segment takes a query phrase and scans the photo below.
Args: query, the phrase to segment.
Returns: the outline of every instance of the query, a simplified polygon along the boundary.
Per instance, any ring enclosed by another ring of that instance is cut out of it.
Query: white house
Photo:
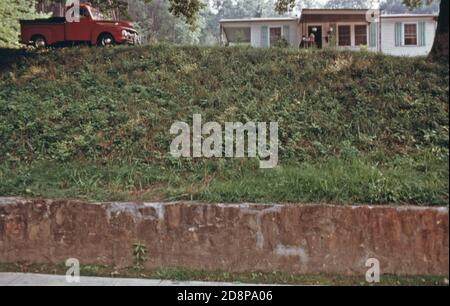
[[[381,35],[380,46],[383,53],[402,56],[415,56],[426,55],[430,52],[434,42],[437,24],[437,16],[433,15],[418,15],[404,14],[402,15],[383,15],[381,18]]]
[[[401,56],[412,56],[425,55],[431,50],[437,25],[437,15],[402,14],[398,15],[380,15],[379,11],[355,9],[304,9],[299,17],[265,18],[233,19],[220,20],[220,27],[222,42],[226,44],[245,44],[265,48],[275,46],[279,43],[281,39],[291,47],[300,48],[332,48],[359,50],[363,48],[372,51]]]

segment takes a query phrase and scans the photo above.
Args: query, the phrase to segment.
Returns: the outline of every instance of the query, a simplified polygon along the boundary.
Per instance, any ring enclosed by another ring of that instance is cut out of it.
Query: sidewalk
[[[80,283],[68,283],[65,276],[55,275],[30,274],[14,273],[0,273],[0,286],[249,286],[249,284],[227,283],[200,282],[196,281],[188,281],[184,282],[170,281],[156,280],[136,279],[107,278],[89,277],[80,277]]]

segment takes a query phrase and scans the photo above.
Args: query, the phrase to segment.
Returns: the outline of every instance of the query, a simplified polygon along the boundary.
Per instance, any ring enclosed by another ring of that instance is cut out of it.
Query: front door
[[[66,22],[66,26],[65,31],[67,41],[90,41],[91,37],[91,24],[92,24],[90,15],[89,11],[85,8],[80,8],[80,18],[79,22]]]
[[[308,26],[308,37],[311,37],[311,34],[313,34],[316,47],[318,48],[322,48],[322,26]]]
[[[270,47],[271,47],[275,46],[282,37],[282,28],[280,27],[273,27],[275,28],[270,28]]]

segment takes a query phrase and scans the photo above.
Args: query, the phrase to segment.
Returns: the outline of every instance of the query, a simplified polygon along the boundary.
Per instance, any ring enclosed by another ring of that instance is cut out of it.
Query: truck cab
[[[71,42],[90,43],[88,44],[103,46],[115,44],[137,44],[141,41],[138,33],[130,22],[124,21],[114,21],[106,20],[100,12],[92,6],[85,4],[80,4],[80,16],[79,21],[69,21],[64,17],[54,17],[46,19],[24,20],[20,20],[21,30],[20,42],[25,45],[30,45],[39,48],[62,43]]]

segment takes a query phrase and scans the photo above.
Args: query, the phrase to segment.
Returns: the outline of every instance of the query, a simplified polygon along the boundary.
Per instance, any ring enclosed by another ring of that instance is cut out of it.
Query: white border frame
[[[419,32],[418,34],[419,28],[419,22],[415,21],[417,22],[402,22],[402,46],[405,47],[418,47],[419,45]],[[405,42],[406,37],[405,34],[406,33],[405,28],[406,25],[414,25],[412,24],[416,25],[416,44],[412,45],[413,44],[408,44],[408,46]]]
[[[275,25],[273,26],[268,26],[268,36],[267,34],[268,40],[268,48],[272,48],[271,44],[270,43],[270,33],[271,29],[281,29],[281,38],[285,37],[284,36],[284,28],[283,30],[284,26],[282,25]],[[290,42],[289,43],[290,45]]]

